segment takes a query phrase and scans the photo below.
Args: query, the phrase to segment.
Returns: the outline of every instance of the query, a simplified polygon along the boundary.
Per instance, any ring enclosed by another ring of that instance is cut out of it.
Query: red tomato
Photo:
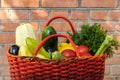
[[[76,57],[76,54],[73,50],[67,49],[63,51],[62,52],[61,54],[66,58],[71,58]]]
[[[90,52],[89,51],[89,47],[85,45],[81,45],[77,47],[79,55],[80,56],[91,56]]]

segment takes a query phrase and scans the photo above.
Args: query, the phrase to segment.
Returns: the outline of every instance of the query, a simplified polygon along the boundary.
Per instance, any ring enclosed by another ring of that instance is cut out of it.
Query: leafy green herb
[[[81,26],[81,31],[77,32],[73,35],[71,33],[67,32],[71,37],[77,46],[78,45],[87,45],[88,46],[90,50],[92,55],[94,55],[98,50],[105,39],[107,35],[106,36],[107,32],[108,31],[106,31],[102,28],[101,28],[100,24],[96,23],[92,24],[94,25],[85,24]],[[112,39],[110,46],[107,47],[105,51],[109,53],[108,56],[112,55],[113,49],[112,50],[111,46],[115,46],[117,49],[118,45],[117,41],[113,40]]]

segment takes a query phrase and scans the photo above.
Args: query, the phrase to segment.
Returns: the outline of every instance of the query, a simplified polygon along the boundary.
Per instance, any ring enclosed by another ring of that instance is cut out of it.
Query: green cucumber
[[[43,46],[47,52],[51,53],[57,50],[58,40],[58,38],[56,37],[51,39],[49,39],[46,43],[45,42]],[[48,36],[52,35],[53,34],[57,34],[54,28],[50,26],[46,26],[43,31],[42,34],[42,40]]]

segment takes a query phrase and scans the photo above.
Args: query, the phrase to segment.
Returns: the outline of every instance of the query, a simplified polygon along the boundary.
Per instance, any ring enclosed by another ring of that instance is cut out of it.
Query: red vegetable
[[[81,45],[77,47],[79,55],[80,56],[91,56],[89,49],[89,47],[85,45]]]
[[[67,49],[63,51],[62,52],[61,54],[66,58],[71,58],[76,57],[76,54],[73,50]]]

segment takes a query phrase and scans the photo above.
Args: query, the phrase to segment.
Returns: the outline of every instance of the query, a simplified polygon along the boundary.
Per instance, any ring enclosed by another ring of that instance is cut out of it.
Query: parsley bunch
[[[68,33],[71,37],[73,41],[74,41],[76,45],[85,45],[89,47],[89,51],[90,50],[92,55],[96,55],[95,54],[102,44],[105,39],[107,35],[107,31],[106,31],[102,28],[101,28],[100,24],[96,23],[92,24],[94,25],[85,24],[81,26],[81,31],[75,33],[74,35],[68,32]],[[106,50],[107,53],[110,53],[108,54],[109,56],[112,55],[113,50],[112,50],[111,46],[115,46],[117,49],[118,44],[117,41],[113,40],[110,42],[112,43]]]

